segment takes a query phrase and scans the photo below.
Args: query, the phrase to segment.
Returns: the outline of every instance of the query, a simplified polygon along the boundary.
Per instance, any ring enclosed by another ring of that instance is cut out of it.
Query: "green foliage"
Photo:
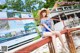
[[[26,5],[24,5],[25,8],[27,12],[31,12],[31,10],[37,10],[42,8],[44,3],[42,1],[38,0],[26,0]],[[40,6],[36,7],[36,5],[37,4]]]
[[[11,33],[9,33],[4,36],[7,38],[8,38],[12,37]]]
[[[7,4],[8,8],[7,6],[8,9],[13,9],[18,11],[22,11],[23,9],[23,2],[20,0],[15,0],[17,1],[13,0],[10,0],[12,1],[7,0]]]
[[[37,18],[39,17],[38,12],[38,10],[33,10],[35,11],[32,11],[34,17]]]
[[[40,23],[40,21],[38,13],[39,10],[35,10],[37,11],[32,11],[34,17],[36,22],[36,25],[39,25]]]
[[[0,4],[0,9],[3,9],[7,7],[7,5],[5,4],[1,5]]]
[[[0,4],[0,9],[3,9],[7,7],[9,9],[13,9],[19,11],[23,11],[23,9],[26,9],[27,12],[31,12],[31,10],[38,10],[44,7],[45,8],[49,8],[50,6],[50,8],[54,6],[54,4],[57,0],[51,0],[46,0],[46,3],[45,3],[41,0],[25,0],[25,6],[22,0],[6,0],[6,2],[8,5],[5,4],[1,5]],[[58,0],[59,1],[59,2],[64,1],[80,1],[78,0]],[[36,4],[38,4],[38,7],[36,7]]]
[[[46,3],[44,5],[45,8],[53,7],[53,6],[55,2],[54,0],[46,0]]]
[[[35,37],[34,40],[36,40],[40,38],[41,36],[40,32],[36,26],[36,30],[38,34],[39,35]]]
[[[25,0],[25,4],[21,1],[23,0],[7,0],[8,7],[6,8],[11,9],[13,9],[19,11],[23,11],[23,9],[26,9],[27,12],[31,12],[33,10],[37,10],[42,8],[44,4],[44,2],[39,0]],[[36,8],[36,3],[38,6]]]
[[[58,2],[64,1],[62,0],[46,0],[46,3],[44,5],[45,8],[52,8],[54,5],[56,1],[60,1]]]
[[[40,35],[38,35],[38,36],[34,38],[34,41],[40,38]]]

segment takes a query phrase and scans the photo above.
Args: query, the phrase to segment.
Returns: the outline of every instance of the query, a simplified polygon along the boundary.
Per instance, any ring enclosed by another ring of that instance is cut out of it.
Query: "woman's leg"
[[[55,53],[58,53],[57,46],[56,40],[56,36],[54,34],[52,37],[53,44],[55,49]]]
[[[69,52],[65,45],[62,37],[61,38],[61,33],[57,31],[55,31],[56,35],[58,36],[60,41],[61,41],[62,45],[67,52]]]
[[[43,37],[46,37],[51,36],[52,38],[53,43],[55,51],[55,53],[58,53],[57,48],[56,40],[56,36],[54,35],[50,32],[46,32],[42,34],[45,36]]]

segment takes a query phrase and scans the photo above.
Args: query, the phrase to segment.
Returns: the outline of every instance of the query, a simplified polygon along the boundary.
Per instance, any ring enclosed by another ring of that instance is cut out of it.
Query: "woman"
[[[64,47],[65,51],[67,51],[68,53],[68,51],[65,46],[61,36],[60,32],[56,31],[54,31],[51,29],[51,25],[52,26],[54,25],[50,22],[52,21],[49,17],[48,19],[47,13],[47,9],[42,9],[40,12],[40,17],[42,28],[42,33],[43,37],[46,37],[51,36],[53,41],[53,44],[55,49],[55,53],[59,53],[57,52],[56,39],[56,34],[58,36],[61,42],[63,47]]]

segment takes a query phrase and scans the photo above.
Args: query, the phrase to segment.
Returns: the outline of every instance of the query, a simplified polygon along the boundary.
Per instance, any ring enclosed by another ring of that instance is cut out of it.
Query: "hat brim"
[[[48,15],[50,12],[50,10],[48,9],[42,9],[38,11],[38,15],[40,15],[40,13],[44,10],[46,10]]]

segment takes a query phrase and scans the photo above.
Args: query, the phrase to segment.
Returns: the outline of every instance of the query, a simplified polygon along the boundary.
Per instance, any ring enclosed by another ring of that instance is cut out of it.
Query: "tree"
[[[38,10],[38,9],[41,9],[43,6],[44,5],[44,2],[40,0],[26,0],[25,9],[26,9],[26,11],[31,12],[31,10]],[[38,6],[37,5],[38,5]],[[37,7],[36,7],[37,6]]]
[[[45,8],[53,7],[53,6],[55,2],[54,0],[46,0],[46,3],[44,5]]]
[[[6,8],[15,10],[19,11],[23,11],[23,4],[22,0],[7,0],[7,5],[8,7]]]
[[[52,8],[54,5],[56,1],[60,1],[58,2],[64,1],[62,0],[46,0],[46,3],[44,5],[45,8]]]
[[[23,9],[26,9],[27,12],[31,12],[32,10],[38,10],[38,9],[41,9],[43,6],[44,2],[40,0],[25,0],[25,3],[22,2],[22,0],[7,0],[7,5],[9,6],[7,7],[8,9],[13,9],[18,11],[23,11]],[[38,6],[37,5],[38,5]],[[36,7],[37,6],[37,7]]]
[[[0,9],[4,9],[8,6],[5,4],[1,5],[0,4]]]

